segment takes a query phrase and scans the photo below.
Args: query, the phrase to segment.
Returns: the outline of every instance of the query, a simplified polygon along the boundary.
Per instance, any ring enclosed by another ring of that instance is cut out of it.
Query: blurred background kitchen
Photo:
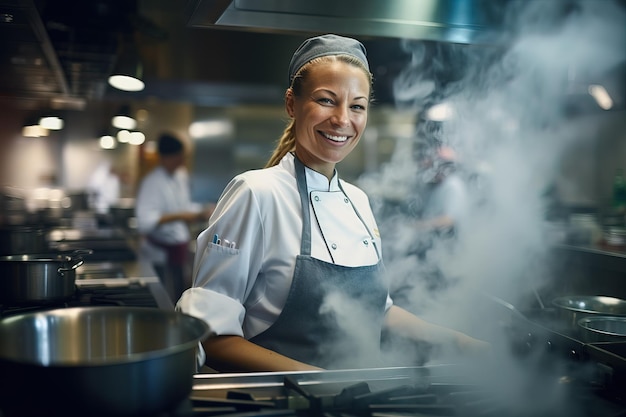
[[[157,162],[155,141],[162,130],[172,130],[187,140],[191,151],[188,164],[194,200],[205,203],[216,200],[227,181],[238,172],[263,166],[286,122],[282,98],[288,83],[283,69],[300,41],[313,34],[332,32],[358,37],[368,49],[376,98],[361,145],[339,166],[345,179],[362,183],[375,202],[399,200],[397,190],[378,175],[402,163],[396,159],[411,152],[420,123],[447,119],[427,112],[452,94],[451,89],[472,67],[470,61],[456,61],[473,54],[489,61],[506,56],[511,44],[510,8],[520,1],[448,0],[341,1],[217,0],[168,1],[164,0],[0,0],[0,183],[2,187],[2,226],[45,226],[49,244],[56,249],[93,248],[92,261],[133,261],[134,199],[140,180]],[[626,57],[617,55],[595,72],[577,64],[595,60],[593,53],[586,60],[579,57],[563,70],[557,67],[554,87],[562,110],[560,122],[594,127],[576,131],[585,137],[572,139],[551,162],[551,187],[537,186],[536,194],[548,193],[553,211],[544,213],[558,235],[571,236],[573,223],[581,244],[613,241],[612,249],[619,253],[624,243],[624,211],[614,200],[615,175],[626,168]],[[109,76],[125,71],[141,81],[129,91],[111,86]],[[559,20],[576,13],[577,1],[553,1],[552,18]],[[416,82],[399,87],[399,80],[408,76],[407,67],[432,76],[428,87]],[[565,50],[585,52],[585,31],[573,32]],[[624,14],[625,0],[597,0],[595,4],[604,4]],[[474,157],[471,168],[492,172],[496,165]],[[616,31],[606,43],[626,45],[623,31]],[[44,117],[57,117],[57,126],[41,126]],[[111,190],[112,200],[103,199],[105,190]],[[611,271],[625,272],[620,265]],[[552,27],[550,20],[540,30]]]

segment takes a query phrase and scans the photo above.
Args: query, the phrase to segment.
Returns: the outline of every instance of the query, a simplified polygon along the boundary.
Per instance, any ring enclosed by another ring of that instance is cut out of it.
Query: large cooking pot
[[[579,320],[578,324],[580,331],[582,341],[587,343],[604,342],[622,342],[626,341],[626,317],[608,316],[597,316],[593,317],[587,317]]]
[[[188,396],[192,388],[198,342],[208,335],[209,327],[204,321],[178,312],[142,307],[78,307],[27,313],[2,319],[0,323],[0,414],[26,416],[97,415],[136,416],[154,415],[174,408]]]
[[[0,226],[0,255],[30,254],[45,253],[47,249],[46,229],[38,226],[18,225],[13,226]]]
[[[626,317],[626,300],[613,297],[596,295],[598,296],[566,296],[555,298],[552,303],[559,311],[560,315],[572,331],[579,332],[578,321],[583,318],[591,316],[622,316]]]
[[[83,262],[82,255],[91,254],[91,250],[79,250],[66,254],[33,254],[0,256],[0,304],[14,305],[40,303],[55,302],[66,300],[72,297],[75,293],[75,271]]]

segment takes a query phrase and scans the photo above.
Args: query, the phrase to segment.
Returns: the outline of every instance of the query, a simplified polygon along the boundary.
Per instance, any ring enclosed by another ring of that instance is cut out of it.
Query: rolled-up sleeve
[[[243,321],[245,310],[241,304],[235,300],[229,297],[211,290],[196,287],[188,289],[181,297],[177,304],[177,310],[201,319],[210,324],[210,336],[225,334],[243,336],[240,323]]]
[[[263,230],[259,215],[258,205],[249,187],[242,180],[233,180],[226,188],[211,218],[209,226],[198,237],[194,267],[193,286],[183,294],[178,303],[178,308],[184,312],[202,319],[210,325],[212,335],[237,335],[244,336],[243,325],[246,310],[244,304],[262,268],[263,256]],[[215,234],[221,240],[217,243],[213,242]]]

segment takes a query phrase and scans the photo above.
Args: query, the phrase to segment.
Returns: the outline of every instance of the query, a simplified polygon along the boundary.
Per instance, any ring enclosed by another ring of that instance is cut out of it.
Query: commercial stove
[[[135,278],[82,278],[76,280],[76,290],[74,296],[66,300],[41,304],[13,305],[0,305],[0,317],[4,317],[18,313],[68,307],[95,306],[114,306],[147,307],[173,310],[174,306],[165,289],[157,277],[139,277]],[[87,270],[83,276],[91,276]]]
[[[573,332],[564,330],[554,310],[544,308],[519,311],[509,304],[495,298],[483,304],[491,307],[477,313],[492,318],[493,353],[478,357],[460,357],[453,360],[433,360],[426,365],[354,370],[272,373],[195,374],[192,395],[170,415],[191,416],[380,416],[441,416],[546,417],[550,416],[585,417],[626,417],[626,344],[620,342],[582,343]]]
[[[187,404],[182,405],[174,414],[193,416],[224,415],[241,416],[388,416],[496,416],[500,417],[563,416],[573,417],[594,416],[626,416],[626,404],[615,398],[605,398],[599,390],[582,382],[546,374],[537,374],[527,391],[513,390],[504,378],[485,378],[484,368],[466,364],[441,364],[427,366],[295,373],[213,374],[196,375],[192,394]]]
[[[502,337],[493,341],[494,349],[492,354],[480,357],[460,358],[456,361],[429,362],[425,365],[351,370],[292,372],[221,373],[203,372],[194,375],[191,393],[182,402],[154,416],[137,417],[193,417],[208,416],[259,417],[282,416],[454,416],[543,417],[551,416],[584,417],[626,417],[626,345],[619,343],[585,344],[555,325],[554,316],[549,309],[520,312],[505,303],[495,303],[498,310],[496,326]],[[139,305],[169,309],[173,307],[157,278],[78,279],[76,299],[67,301],[65,305]],[[1,314],[12,314],[14,310],[8,309]]]

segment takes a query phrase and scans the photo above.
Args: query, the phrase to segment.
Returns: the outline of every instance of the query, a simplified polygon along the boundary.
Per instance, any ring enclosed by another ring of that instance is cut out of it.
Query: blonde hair
[[[301,67],[301,69],[294,75],[292,83],[287,92],[291,91],[294,96],[300,96],[302,89],[302,85],[308,74],[312,64],[325,63],[336,61],[344,62],[362,69],[367,76],[370,86],[370,102],[372,99],[371,87],[373,84],[373,76],[360,60],[350,55],[333,55],[331,56],[324,56],[313,59]],[[295,129],[296,121],[292,117],[283,132],[282,136],[278,139],[277,144],[270,158],[264,167],[267,168],[277,165],[280,161],[287,153],[295,150],[296,140]]]

